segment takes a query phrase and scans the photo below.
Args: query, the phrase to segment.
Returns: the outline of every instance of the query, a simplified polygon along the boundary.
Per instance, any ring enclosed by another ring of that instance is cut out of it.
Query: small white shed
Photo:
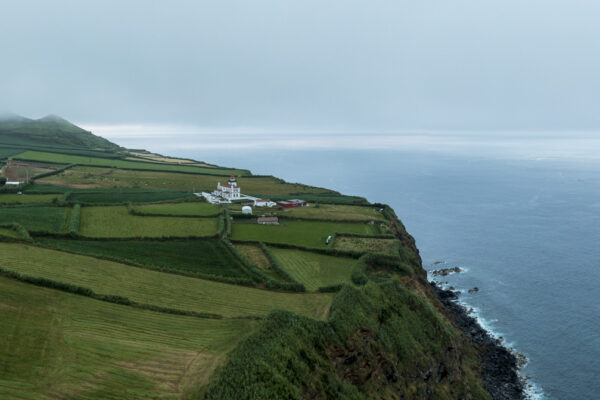
[[[252,214],[252,208],[249,206],[243,206],[242,209],[242,214]]]

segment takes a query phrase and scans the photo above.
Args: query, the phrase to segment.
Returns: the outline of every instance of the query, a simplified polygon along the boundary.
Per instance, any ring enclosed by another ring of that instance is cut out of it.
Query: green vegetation
[[[355,237],[337,236],[334,241],[333,248],[338,250],[347,251],[372,252],[376,253],[393,254],[396,249],[400,246],[400,242],[396,239],[389,239],[367,238]]]
[[[60,195],[56,194],[43,194],[39,195],[29,194],[0,194],[0,204],[34,204],[51,203],[57,201]]]
[[[308,207],[287,208],[277,213],[279,215],[288,217],[313,219],[334,220],[369,221],[384,221],[385,217],[376,209],[371,207],[342,205],[336,204],[318,204],[316,205],[312,204]]]
[[[218,206],[209,203],[199,202],[190,202],[186,203],[164,204],[155,204],[140,206],[133,206],[133,212],[137,215],[162,215],[185,216],[216,216],[220,210]]]
[[[224,175],[230,174],[243,175],[249,172],[242,170],[213,168],[157,163],[128,161],[117,159],[113,159],[90,157],[35,151],[26,151],[15,156],[15,158],[26,160],[56,163],[67,164],[76,164],[127,169],[136,170],[176,171],[197,174],[201,174]]]
[[[250,320],[226,320],[204,319],[151,312],[94,300],[79,296],[26,284],[0,277],[0,335],[3,339],[0,355],[0,398],[36,399],[77,398],[96,399],[118,398],[139,399],[161,399],[179,397],[194,391],[195,387],[206,384],[210,375],[224,360],[226,355],[255,323]]]
[[[0,226],[0,237],[6,237],[8,238],[19,239],[20,237],[19,233],[15,230],[9,227],[4,227]]]
[[[70,208],[64,207],[34,206],[11,206],[0,208],[0,224],[13,223],[17,223],[21,225],[29,231],[34,232],[67,232],[68,217],[70,213]]]
[[[157,241],[142,241],[138,240],[124,241],[103,241],[73,240],[41,237],[36,239],[39,244],[61,250],[144,266],[168,272],[184,273],[235,278],[249,278],[247,273],[236,259],[219,240]]]
[[[291,278],[305,286],[307,290],[314,291],[321,287],[329,286],[351,282],[350,278],[352,266],[357,261],[354,259],[331,256],[293,249],[288,249],[272,248],[270,251],[276,262]]]
[[[80,234],[89,237],[119,238],[136,237],[140,238],[145,237],[209,237],[217,235],[217,218],[156,217],[146,217],[131,215],[128,211],[126,206],[110,206],[106,207],[83,207],[81,211],[81,217]]]
[[[103,138],[82,129],[59,117],[51,115],[37,120],[32,120],[15,115],[13,118],[5,118],[0,121],[0,143],[4,144],[23,145],[35,148],[44,147],[44,146],[57,148],[64,147],[73,147],[85,149],[98,149],[114,151],[119,150],[119,146]]]
[[[98,294],[120,296],[138,303],[178,310],[221,315],[225,317],[254,316],[263,316],[276,307],[302,313],[317,318],[324,318],[327,314],[332,296],[328,294],[298,294],[275,292],[194,278],[144,269],[104,260],[21,244],[0,243],[0,252],[4,253],[2,267],[6,270],[29,276],[42,278],[67,284],[88,288]]]
[[[241,220],[235,220],[232,229],[232,240],[291,244],[311,248],[327,248],[325,241],[328,236],[338,232],[371,235],[377,234],[376,226],[364,223],[344,223],[309,221],[298,221],[280,220],[280,225],[260,225],[256,223],[244,222]]]
[[[37,183],[70,186],[76,188],[105,188],[126,187],[167,190],[210,191],[216,189],[217,182],[226,182],[229,176],[218,176],[223,175],[225,171],[213,168],[215,175],[206,175],[171,172],[125,170],[115,168],[80,166],[76,166],[58,174],[37,180]],[[257,193],[268,193],[272,195],[285,195],[297,193],[322,193],[335,196],[336,192],[326,189],[312,187],[305,185],[288,183],[278,178],[271,177],[239,176],[237,180],[243,192],[248,194]]]
[[[3,159],[17,154],[22,152],[22,149],[18,148],[7,148],[3,146],[0,150],[0,159]],[[2,138],[2,136],[0,136],[0,141]]]
[[[444,320],[423,300],[403,287],[396,279],[379,285],[371,283],[360,289],[347,286],[335,297],[329,319],[325,321],[316,321],[286,312],[274,312],[259,326],[257,330],[232,351],[227,362],[206,390],[206,399],[276,398],[303,399],[309,394],[325,393],[328,398],[365,399],[373,397],[415,399],[432,398],[444,400],[462,398],[489,399],[477,377],[478,365],[464,357],[469,351],[449,324]],[[432,379],[422,379],[427,370]],[[443,364],[443,369],[431,368]]]
[[[66,197],[66,201],[91,204],[119,204],[131,202],[140,203],[148,203],[164,201],[168,201],[192,199],[198,198],[190,192],[178,191],[162,191],[131,189],[118,189],[116,190],[104,190],[82,191],[72,192]]]

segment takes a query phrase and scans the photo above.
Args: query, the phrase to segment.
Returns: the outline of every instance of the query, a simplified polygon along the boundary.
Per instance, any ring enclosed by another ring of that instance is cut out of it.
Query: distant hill
[[[107,140],[81,128],[60,117],[54,115],[50,115],[36,120],[27,118],[14,114],[5,114],[0,116],[0,146],[5,145],[40,145],[63,146],[75,148],[79,148],[114,151],[122,149],[119,146]]]

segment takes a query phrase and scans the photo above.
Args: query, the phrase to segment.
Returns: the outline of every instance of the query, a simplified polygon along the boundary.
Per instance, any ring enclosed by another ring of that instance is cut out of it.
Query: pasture
[[[316,318],[326,318],[332,298],[331,294],[309,293],[283,293],[223,283],[144,269],[104,260],[21,244],[0,243],[0,252],[4,253],[2,268],[30,276],[43,278],[89,288],[98,294],[115,295],[126,297],[135,302],[186,311],[219,314],[225,317],[254,316],[265,316],[274,308],[280,308],[301,313]]]
[[[89,237],[119,238],[136,237],[140,238],[145,237],[209,237],[217,234],[218,218],[159,217],[136,216],[129,214],[126,206],[92,207],[82,207],[81,214],[80,234]]]
[[[391,255],[395,244],[400,242],[396,239],[388,239],[349,237],[340,236],[335,238],[334,245],[334,249],[345,251],[353,251],[366,252],[381,253]]]
[[[172,315],[143,310],[99,301],[84,297],[26,284],[0,277],[0,336],[3,342],[0,351],[0,398],[7,399],[123,399],[167,399],[178,398],[205,384],[215,368],[222,364],[226,355],[252,328],[254,322],[250,320],[216,320]]]
[[[255,220],[235,220],[232,226],[232,239],[242,241],[251,241],[289,244],[312,248],[327,248],[325,241],[328,236],[337,233],[346,233],[368,235],[373,235],[377,234],[377,228],[373,225],[365,223],[352,223],[309,221],[300,221],[280,220],[280,225],[260,225],[255,222],[249,222]]]
[[[79,188],[108,188],[125,187],[170,190],[207,191],[215,190],[218,182],[224,182],[228,181],[228,176],[191,174],[172,172],[122,170],[113,168],[82,166],[76,166],[60,173],[37,180],[41,184],[49,184]],[[279,179],[271,177],[236,177],[243,193],[248,194],[284,195],[296,193],[322,193],[329,194],[334,192],[326,189],[311,187],[306,185],[287,183]]]
[[[113,260],[132,263],[165,271],[205,274],[233,278],[248,278],[248,275],[238,261],[219,240],[151,241],[138,240],[126,241],[97,241],[75,240],[40,237],[35,241],[44,246],[91,256],[108,258]]]
[[[35,204],[50,203],[57,200],[62,195],[56,194],[42,194],[38,195],[32,194],[0,194],[0,204]]]
[[[21,235],[15,230],[10,228],[4,227],[0,227],[0,237],[6,237],[16,239],[21,238]]]
[[[133,211],[145,214],[164,215],[175,215],[198,216],[214,216],[219,213],[220,209],[217,205],[203,202],[189,202],[185,203],[155,204],[133,206]]]
[[[17,159],[24,160],[65,164],[75,164],[126,169],[139,170],[177,171],[184,172],[202,174],[225,175],[231,174],[242,175],[250,173],[246,170],[228,169],[220,169],[194,166],[157,163],[138,161],[130,161],[119,159],[102,158],[63,154],[29,150],[14,156]]]
[[[331,256],[292,249],[270,248],[271,252],[278,265],[296,281],[305,285],[308,291],[313,291],[321,287],[351,282],[351,273],[352,267],[357,261],[356,259]]]
[[[147,203],[163,201],[172,201],[190,199],[197,199],[191,192],[179,191],[169,191],[130,189],[113,189],[105,190],[97,189],[88,191],[78,191],[70,193],[67,199],[70,202],[95,204],[110,204],[134,202],[137,203]]]
[[[350,220],[351,221],[385,221],[385,217],[376,208],[370,207],[332,204],[320,204],[316,206],[313,204],[307,207],[303,207],[289,208],[277,211],[278,215],[289,217],[312,219]]]
[[[17,223],[21,225],[29,231],[36,232],[56,232],[58,233],[67,231],[68,221],[70,214],[70,207],[32,206],[10,206],[0,208],[0,224]]]

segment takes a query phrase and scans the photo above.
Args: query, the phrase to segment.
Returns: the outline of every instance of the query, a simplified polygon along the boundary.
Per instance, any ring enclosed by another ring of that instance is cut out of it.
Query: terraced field
[[[94,300],[84,297],[26,284],[0,277],[0,336],[2,340],[0,355],[0,399],[58,399],[172,399],[188,394],[207,382],[209,376],[224,360],[225,354],[239,342],[255,323],[250,320],[218,320],[179,316],[136,309]]]
[[[296,281],[305,285],[306,289],[313,291],[321,287],[351,282],[350,278],[352,267],[357,260],[350,258],[337,257],[297,250],[275,248],[271,248],[271,252],[277,263]]]
[[[199,202],[190,202],[186,203],[160,204],[153,204],[134,207],[134,211],[145,214],[168,215],[206,216],[213,216],[218,214],[221,209],[217,206],[209,203]]]
[[[76,166],[60,173],[37,180],[38,183],[49,184],[79,188],[101,188],[130,187],[167,190],[210,191],[216,189],[217,182],[225,182],[228,178],[223,171],[219,174],[205,175],[188,174],[172,172],[142,171],[136,171],[102,167]],[[294,193],[335,193],[329,190],[300,184],[286,183],[282,180],[271,177],[248,177],[240,176],[236,178],[244,194],[261,194],[282,195]]]
[[[125,206],[109,206],[107,207],[82,207],[81,214],[80,234],[90,237],[112,237],[116,238],[135,237],[209,237],[217,234],[218,218],[159,217],[147,217],[131,215]]]
[[[311,221],[295,221],[281,220],[279,225],[261,225],[240,220],[232,224],[232,240],[293,244],[311,248],[327,248],[325,241],[328,236],[337,233],[347,233],[369,235],[374,235],[378,233],[375,226],[367,223],[342,223]]]
[[[250,316],[264,316],[274,308],[281,308],[318,318],[324,318],[327,314],[332,298],[331,294],[298,294],[277,292],[227,284],[143,269],[103,260],[20,244],[0,243],[0,251],[3,255],[2,268],[25,275],[44,278],[89,288],[98,294],[117,295],[126,297],[136,302],[187,311],[218,314],[227,317]]]
[[[50,203],[58,199],[62,195],[56,194],[42,194],[38,195],[32,194],[20,194],[22,195],[14,194],[0,194],[0,204],[35,204]]]
[[[38,237],[35,242],[44,246],[66,251],[140,265],[162,270],[195,274],[203,274],[231,278],[249,278],[248,274],[243,268],[240,263],[228,250],[220,240],[203,240],[163,241],[135,240],[119,241],[75,240],[47,237]]]
[[[176,171],[202,174],[225,175],[231,174],[244,175],[248,173],[248,171],[232,169],[220,169],[192,166],[157,163],[129,161],[118,159],[112,159],[52,153],[37,151],[26,151],[14,156],[16,159],[44,162],[67,164],[75,164],[128,169],[141,170]]]
[[[70,208],[66,207],[30,206],[13,206],[9,207],[4,207],[0,208],[0,224],[12,223],[15,222],[21,225],[30,231],[66,232],[68,220],[70,213]]]

